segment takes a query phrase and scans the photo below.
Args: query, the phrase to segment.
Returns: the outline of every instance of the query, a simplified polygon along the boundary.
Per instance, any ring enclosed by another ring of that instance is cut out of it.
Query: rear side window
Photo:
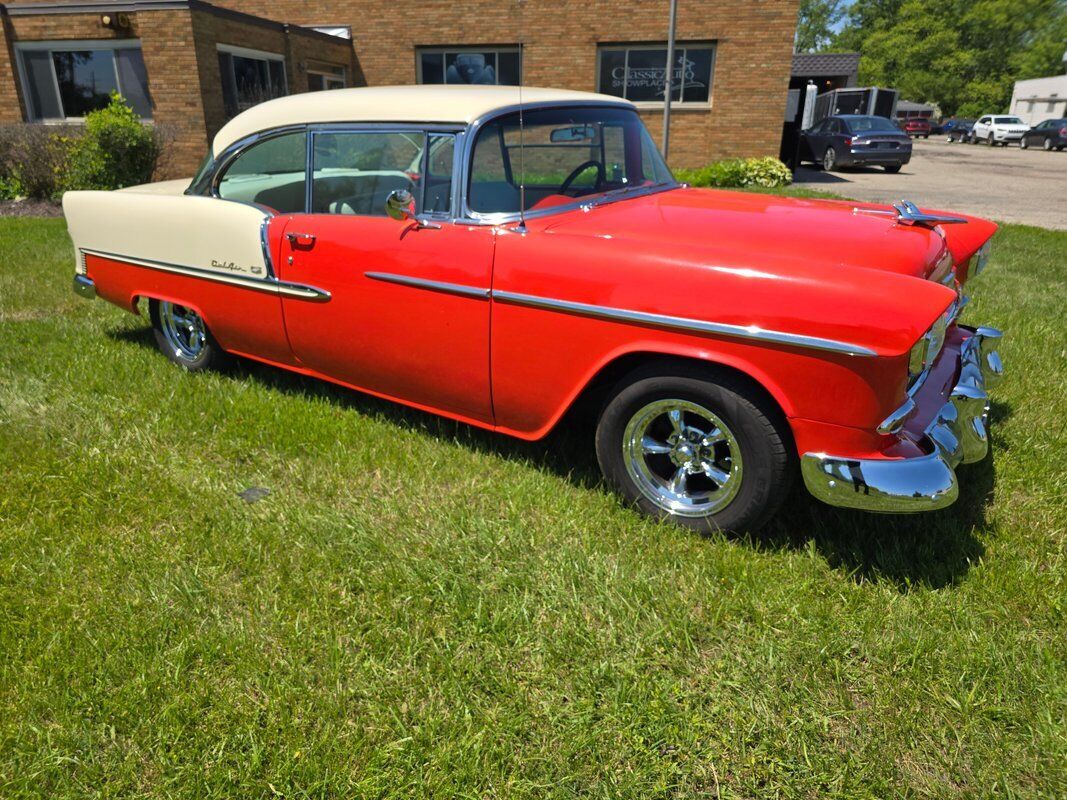
[[[251,146],[238,155],[226,169],[217,186],[217,193],[221,198],[262,205],[281,213],[299,213],[305,211],[306,187],[306,158],[307,134],[303,131],[276,136]]]
[[[352,131],[348,132],[315,134],[313,148],[312,213],[369,216],[385,216],[386,201],[392,192],[400,190],[412,192],[418,213],[448,213],[451,209],[452,174],[455,149],[455,135],[450,133]]]

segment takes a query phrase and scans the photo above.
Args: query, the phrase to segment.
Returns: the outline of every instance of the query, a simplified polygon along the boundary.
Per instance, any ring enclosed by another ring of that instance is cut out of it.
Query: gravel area
[[[960,211],[997,220],[1067,230],[1067,151],[1049,152],[1032,148],[1023,151],[1017,145],[991,148],[985,145],[949,144],[938,136],[927,140],[915,140],[912,161],[899,173],[892,176],[880,168],[865,168],[827,173],[816,167],[804,166],[796,173],[795,182],[800,185],[870,202],[893,202],[908,198],[923,208]]]

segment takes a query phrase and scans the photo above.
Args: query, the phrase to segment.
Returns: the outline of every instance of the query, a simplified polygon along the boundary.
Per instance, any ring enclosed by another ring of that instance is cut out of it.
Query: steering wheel
[[[575,180],[591,166],[596,167],[597,171],[597,178],[593,188],[599,187],[605,181],[605,169],[603,163],[597,160],[587,160],[570,172],[561,185],[559,191],[560,194],[565,194]]]

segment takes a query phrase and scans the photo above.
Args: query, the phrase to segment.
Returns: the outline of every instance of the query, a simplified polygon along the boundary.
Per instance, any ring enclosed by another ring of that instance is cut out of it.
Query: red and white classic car
[[[602,95],[524,87],[521,108],[515,87],[416,86],[351,89],[281,98],[244,111],[221,130],[194,180],[64,196],[64,208],[76,251],[75,290],[134,311],[147,304],[161,351],[193,372],[235,353],[527,440],[542,438],[580,398],[600,404],[594,446],[606,479],[644,511],[700,529],[753,529],[776,511],[797,473],[815,497],[834,505],[884,512],[911,512],[946,507],[958,497],[956,465],[982,459],[987,451],[987,385],[1000,376],[999,331],[957,324],[968,279],[984,267],[995,225],[981,219],[925,213],[909,203],[889,207],[685,188],[674,180],[630,103]]]

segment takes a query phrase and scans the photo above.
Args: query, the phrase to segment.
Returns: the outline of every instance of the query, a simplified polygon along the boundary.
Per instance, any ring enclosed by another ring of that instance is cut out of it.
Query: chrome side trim
[[[640,324],[692,333],[720,335],[839,353],[854,356],[877,356],[875,351],[859,345],[827,339],[764,329],[754,326],[741,326],[574,302],[504,291],[492,290],[491,297],[495,301],[516,305],[561,312],[626,323]]]
[[[906,513],[939,509],[952,504],[958,497],[957,465],[981,461],[989,450],[988,427],[989,398],[986,389],[999,378],[1002,372],[1000,357],[994,348],[1000,340],[1000,332],[990,328],[979,328],[959,347],[960,375],[947,400],[924,430],[919,444],[927,454],[910,458],[857,459],[812,452],[805,453],[801,461],[801,472],[808,490],[818,499],[832,505],[875,512]]]
[[[459,296],[484,300],[488,300],[490,296],[490,289],[438,281],[417,278],[393,273],[373,272],[365,272],[364,275],[369,279]]]
[[[75,274],[73,281],[73,291],[78,295],[87,299],[91,299],[96,297],[96,293],[95,284],[93,280],[81,274]]]
[[[309,285],[279,281],[272,278],[255,278],[233,274],[225,274],[214,271],[140,258],[83,248],[82,253],[163,272],[201,279],[296,299],[302,299],[318,302],[327,302],[330,298],[330,292]]]

